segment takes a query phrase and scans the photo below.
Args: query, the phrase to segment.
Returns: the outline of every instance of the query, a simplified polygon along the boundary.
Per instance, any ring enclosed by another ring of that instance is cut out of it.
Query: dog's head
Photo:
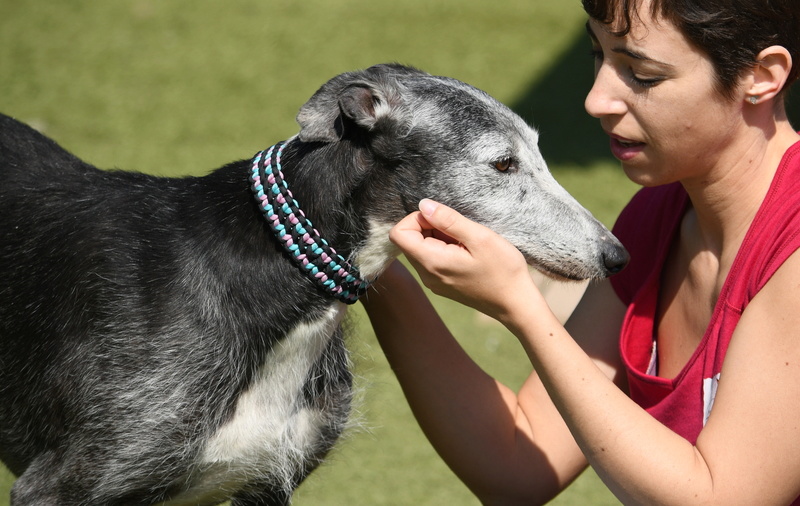
[[[454,79],[433,76],[415,69],[398,65],[378,65],[362,71],[343,74],[328,81],[301,109],[296,119],[301,127],[298,138],[307,143],[346,143],[357,147],[363,198],[372,202],[364,209],[374,209],[368,218],[374,231],[385,237],[385,231],[413,209],[421,198],[428,197],[452,207],[466,216],[495,230],[518,248],[531,265],[548,274],[569,279],[580,279],[604,277],[622,268],[627,260],[627,253],[609,231],[571,197],[552,177],[538,149],[538,134],[512,111],[482,91]]]

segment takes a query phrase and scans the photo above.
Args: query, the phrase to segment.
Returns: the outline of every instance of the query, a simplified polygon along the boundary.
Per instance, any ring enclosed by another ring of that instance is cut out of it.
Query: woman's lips
[[[610,134],[610,145],[612,153],[616,158],[622,161],[627,161],[633,158],[640,153],[645,148],[646,144],[634,141],[618,136]]]

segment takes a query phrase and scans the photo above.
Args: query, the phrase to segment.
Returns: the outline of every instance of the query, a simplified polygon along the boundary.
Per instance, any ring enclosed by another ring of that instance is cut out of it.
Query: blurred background
[[[580,1],[380,0],[119,0],[102,2],[86,0],[0,0],[0,111],[34,126],[86,161],[101,167],[143,171],[164,176],[201,175],[232,160],[245,158],[296,133],[295,113],[320,85],[337,74],[383,62],[397,62],[415,66],[431,73],[458,78],[486,91],[517,111],[541,132],[540,146],[557,180],[608,226],[635,190],[608,154],[607,139],[583,110],[583,99],[592,82],[592,65]],[[479,503],[447,469],[421,434],[382,355],[360,306],[354,308],[350,341],[358,377],[360,428],[350,431],[329,458],[297,491],[295,505],[475,505]],[[448,301],[432,297],[450,327],[478,363],[512,387],[519,386],[531,369],[518,342],[494,321]],[[590,470],[553,504],[618,504]],[[0,506],[6,504],[13,477],[0,467]]]

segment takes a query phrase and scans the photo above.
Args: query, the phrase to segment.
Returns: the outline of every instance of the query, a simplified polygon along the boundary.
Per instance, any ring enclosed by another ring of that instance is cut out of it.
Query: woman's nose
[[[601,65],[596,74],[594,83],[585,100],[585,108],[588,114],[596,118],[600,118],[612,115],[620,115],[625,113],[627,109],[626,105],[620,94],[620,85],[619,78],[614,70],[607,65]]]

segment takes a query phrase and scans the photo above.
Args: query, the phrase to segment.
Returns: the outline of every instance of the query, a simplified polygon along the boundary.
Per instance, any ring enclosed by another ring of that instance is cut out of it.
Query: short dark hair
[[[718,89],[723,95],[732,98],[734,90],[740,78],[756,63],[758,54],[763,50],[774,45],[782,46],[788,50],[793,60],[792,69],[783,92],[797,79],[800,72],[800,0],[651,0],[651,16],[668,20],[682,32],[692,44],[708,55],[715,67]],[[605,25],[614,25],[614,36],[624,36],[630,32],[633,19],[639,16],[637,10],[641,0],[582,0],[584,9],[591,18]]]

